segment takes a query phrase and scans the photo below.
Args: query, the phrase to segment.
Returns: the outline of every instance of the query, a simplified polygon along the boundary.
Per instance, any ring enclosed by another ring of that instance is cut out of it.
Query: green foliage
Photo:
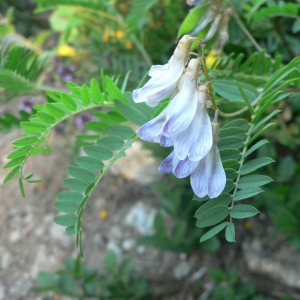
[[[32,51],[20,46],[12,45],[6,49],[5,45],[1,45],[0,50],[0,82],[1,90],[7,93],[6,96],[2,95],[0,98],[0,100],[7,100],[12,98],[20,94],[24,93],[28,93],[37,90],[36,82],[41,74],[43,70],[45,59],[43,59]]]
[[[66,295],[76,297],[80,299],[94,298],[101,299],[144,299],[149,296],[147,280],[141,276],[137,276],[132,268],[130,259],[125,259],[121,262],[118,256],[114,251],[110,250],[106,254],[103,259],[104,272],[100,272],[96,270],[87,268],[81,261],[79,256],[76,260],[72,259],[66,259],[64,268],[59,270],[53,274],[45,271],[39,271],[37,280],[38,286],[37,291],[40,292],[52,291],[62,295]]]
[[[267,140],[255,141],[274,124],[268,122],[281,111],[275,110],[264,118],[264,114],[271,105],[277,102],[280,97],[278,93],[286,84],[284,81],[289,77],[292,72],[296,72],[296,76],[293,81],[299,80],[299,72],[296,68],[300,63],[300,59],[295,59],[286,66],[276,71],[264,86],[260,94],[252,97],[242,85],[238,85],[238,88],[232,90],[232,96],[238,91],[241,93],[239,98],[243,98],[248,108],[250,105],[251,121],[249,122],[244,119],[236,119],[226,124],[220,129],[218,146],[227,177],[227,183],[224,191],[222,195],[201,205],[194,216],[198,219],[196,224],[199,228],[214,226],[206,233],[202,237],[200,241],[208,239],[226,228],[225,236],[228,241],[235,241],[234,223],[235,219],[241,219],[254,216],[259,212],[254,206],[243,204],[236,204],[236,201],[246,200],[263,192],[261,186],[265,185],[273,181],[269,176],[257,174],[257,171],[275,161],[268,157],[251,158],[254,152],[265,144]],[[225,79],[219,89],[217,84],[216,92],[225,98],[230,99],[231,89],[221,88],[225,86]],[[201,199],[194,197],[195,200],[202,201],[208,200],[208,197]],[[229,215],[229,222],[223,221]],[[231,82],[227,80],[229,87]],[[251,106],[257,102],[257,106]]]
[[[216,268],[211,268],[208,273],[210,278],[212,278],[215,282],[215,284],[211,294],[207,299],[210,300],[237,300],[241,299],[246,300],[274,300],[274,298],[265,297],[265,296],[257,293],[255,283],[249,280],[245,281],[241,281],[238,271],[235,269],[230,269],[227,273],[221,270]],[[279,299],[282,300],[289,300],[293,299],[287,295]]]

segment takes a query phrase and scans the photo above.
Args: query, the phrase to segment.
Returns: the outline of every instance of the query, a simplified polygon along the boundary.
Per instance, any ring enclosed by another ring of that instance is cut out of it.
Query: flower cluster
[[[151,78],[142,88],[133,91],[133,100],[137,103],[144,102],[150,106],[156,106],[164,99],[170,95],[171,99],[167,107],[153,119],[142,126],[137,132],[138,136],[145,141],[158,143],[165,147],[173,146],[174,150],[162,163],[158,169],[163,173],[172,173],[179,178],[190,176],[191,185],[196,195],[200,197],[208,196],[214,198],[220,195],[224,188],[226,183],[226,178],[217,146],[218,126],[216,122],[211,122],[207,110],[206,97],[207,99],[207,86],[203,84],[198,85],[197,78],[198,80],[201,58],[192,59],[188,62],[191,44],[192,39],[188,36],[184,36],[180,41],[172,57],[166,65],[156,65],[151,68],[149,74]]]

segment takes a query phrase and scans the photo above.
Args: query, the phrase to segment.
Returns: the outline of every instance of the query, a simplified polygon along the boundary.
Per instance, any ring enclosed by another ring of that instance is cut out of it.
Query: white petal
[[[153,65],[150,70],[148,75],[151,77],[159,76],[163,75],[163,72],[167,71],[169,67],[169,64],[168,63],[164,65]]]
[[[219,196],[221,194],[225,187],[226,183],[226,176],[222,163],[218,149],[217,150],[217,146],[215,149],[214,158],[214,169],[211,178],[208,191],[208,196],[211,198],[215,198]]]
[[[141,139],[150,142],[159,142],[160,138],[162,134],[162,129],[165,122],[166,110],[166,109],[153,119],[142,126],[138,129],[137,134]]]
[[[188,128],[184,131],[178,134],[175,138],[174,145],[174,149],[176,154],[180,159],[184,159],[188,156],[190,160],[194,161],[198,161],[202,159],[210,150],[212,146],[213,141],[212,134],[212,130],[210,120],[205,107],[202,110],[202,105],[198,103],[197,110],[192,122]]]
[[[216,145],[213,144],[212,148],[208,154],[201,160],[197,168],[191,175],[191,185],[196,195],[200,197],[203,197],[207,195],[211,198],[218,197],[222,192],[226,184],[226,176],[222,164],[219,152]]]

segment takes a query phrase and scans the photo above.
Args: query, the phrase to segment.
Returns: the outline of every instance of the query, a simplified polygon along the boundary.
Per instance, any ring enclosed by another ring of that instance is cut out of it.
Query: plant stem
[[[228,2],[231,8],[233,15],[233,16],[238,24],[242,30],[252,43],[258,51],[262,51],[264,50],[257,42],[249,31],[245,26],[241,20],[237,12],[236,11],[233,3],[232,0],[228,0]]]
[[[205,45],[203,42],[201,45],[201,59],[203,71],[203,75],[204,75],[208,84],[208,88],[210,96],[210,99],[212,103],[214,109],[217,110],[218,108],[218,107],[215,100],[214,95],[210,78],[208,70],[206,65],[205,52]]]

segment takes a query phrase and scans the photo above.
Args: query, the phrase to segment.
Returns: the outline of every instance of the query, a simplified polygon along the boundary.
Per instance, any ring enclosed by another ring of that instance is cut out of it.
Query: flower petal
[[[169,174],[173,172],[173,165],[174,151],[172,151],[163,161],[159,167],[159,171],[164,174]]]
[[[164,147],[170,147],[174,145],[174,137],[167,137],[163,135],[161,135],[160,140],[160,145]]]
[[[197,110],[192,122],[188,128],[184,131],[178,134],[175,138],[174,145],[174,149],[177,156],[182,160],[188,156],[190,160],[194,161],[198,161],[202,159],[210,150],[213,142],[211,122],[206,110],[206,107],[202,108],[202,104],[198,103]]]
[[[168,63],[164,65],[154,65],[151,67],[148,75],[151,77],[154,77],[159,76],[163,74],[163,72],[167,71],[169,67],[169,64]]]
[[[214,161],[215,159],[214,165],[214,169],[211,178],[208,191],[208,196],[211,198],[215,198],[219,196],[222,192],[224,189],[226,185],[226,176],[222,163],[218,149],[216,147],[214,155]]]
[[[162,134],[162,130],[165,120],[166,113],[166,109],[153,119],[146,123],[138,129],[137,134],[141,139],[150,142],[159,142]]]
[[[178,93],[171,101],[168,106],[167,111],[166,122],[162,133],[166,136],[173,136],[185,130],[190,124],[196,112],[197,106],[197,98],[198,98],[196,85],[197,83],[199,59],[191,59],[188,66],[186,73],[184,76],[182,89]]]
[[[203,197],[207,195],[211,198],[218,197],[222,192],[226,184],[226,176],[222,164],[219,152],[217,148],[216,144],[213,144],[212,148],[206,156],[200,161],[198,166],[194,172],[191,175],[190,179],[192,188],[195,194],[200,197]]]
[[[174,175],[178,178],[183,178],[189,176],[197,167],[199,163],[198,161],[192,161],[187,158],[184,160],[180,160],[178,164],[174,166],[174,159],[173,162],[173,171]]]

